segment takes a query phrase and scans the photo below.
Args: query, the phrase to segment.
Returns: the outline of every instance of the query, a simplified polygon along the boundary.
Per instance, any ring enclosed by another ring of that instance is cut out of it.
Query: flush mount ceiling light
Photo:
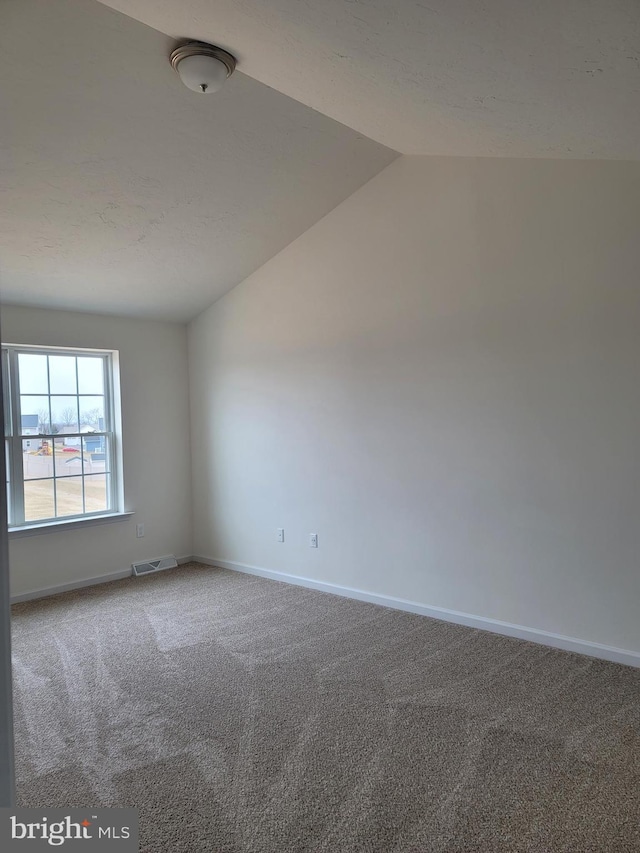
[[[236,66],[236,59],[228,52],[216,46],[207,43],[194,41],[183,44],[173,50],[170,56],[171,65],[178,74],[185,85],[193,91],[201,93],[211,93],[220,89],[224,82],[233,72]]]

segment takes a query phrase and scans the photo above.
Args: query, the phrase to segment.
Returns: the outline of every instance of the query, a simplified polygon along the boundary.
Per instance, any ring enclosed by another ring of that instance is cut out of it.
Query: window
[[[114,395],[114,353],[89,350],[73,350],[12,346],[6,346],[1,353],[5,394],[5,437],[9,526],[15,528],[103,515],[119,512],[118,453],[115,428],[116,410]]]

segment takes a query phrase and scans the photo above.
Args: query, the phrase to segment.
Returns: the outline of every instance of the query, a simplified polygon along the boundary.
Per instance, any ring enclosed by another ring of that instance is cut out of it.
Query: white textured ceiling
[[[0,5],[0,295],[4,301],[188,320],[238,283],[392,160],[396,152],[428,154],[640,159],[640,2],[634,0],[207,0],[1,0]],[[176,38],[212,40],[236,54],[240,67],[219,94],[201,97],[185,90],[166,59]]]
[[[184,320],[188,320],[252,272],[391,161],[396,153],[238,71],[216,95],[202,96],[187,91],[167,61],[174,40],[93,0],[3,0],[0,9],[0,296],[6,302]]]
[[[102,0],[112,6],[168,34],[217,42],[237,54],[243,72],[403,153],[621,159],[640,159],[640,4],[635,0],[363,0]]]

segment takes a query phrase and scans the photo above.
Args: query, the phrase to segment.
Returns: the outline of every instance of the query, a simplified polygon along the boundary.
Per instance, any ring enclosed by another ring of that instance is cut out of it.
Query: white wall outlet
[[[281,543],[285,542],[284,535],[284,528],[278,528],[277,531],[277,541]]]
[[[144,537],[145,533],[144,532],[144,525],[143,523],[139,523],[137,524],[136,525],[136,538],[140,538]]]
[[[309,544],[311,548],[317,548],[318,546],[318,535],[312,532],[309,536]]]

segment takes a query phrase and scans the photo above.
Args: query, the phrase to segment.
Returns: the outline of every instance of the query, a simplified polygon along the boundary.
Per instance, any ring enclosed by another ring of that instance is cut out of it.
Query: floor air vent
[[[178,564],[175,556],[171,555],[171,556],[160,558],[153,560],[134,563],[132,565],[134,575],[138,576],[163,570],[177,567]]]

